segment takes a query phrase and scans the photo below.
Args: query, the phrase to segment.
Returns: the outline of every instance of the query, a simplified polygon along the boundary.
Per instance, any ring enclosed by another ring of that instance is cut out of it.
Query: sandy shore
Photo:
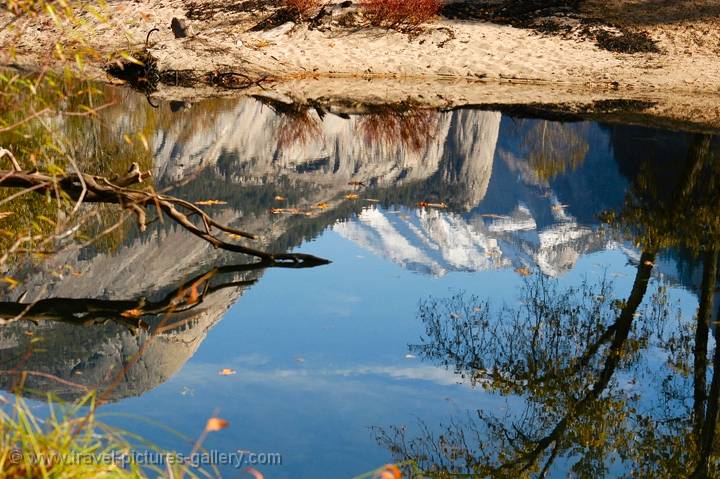
[[[535,24],[551,21],[557,28],[544,30],[530,25],[513,26],[505,18],[494,23],[474,14],[452,18],[441,17],[412,34],[364,26],[357,6],[328,8],[328,14],[315,24],[287,22],[258,32],[250,30],[277,10],[278,1],[248,0],[241,2],[169,0],[111,2],[112,22],[99,25],[88,17],[88,25],[74,31],[102,52],[143,49],[148,30],[157,27],[160,31],[152,35],[148,50],[155,59],[164,84],[155,95],[172,98],[222,93],[223,87],[303,101],[333,101],[337,103],[411,101],[432,106],[451,107],[466,104],[563,104],[585,110],[602,100],[635,100],[645,114],[678,121],[689,121],[712,129],[720,126],[720,0],[693,1],[647,0],[586,0],[576,8],[544,11]],[[0,45],[15,47],[15,63],[32,66],[46,57],[58,34],[44,21],[23,19],[14,26],[21,36],[6,28],[0,34]],[[653,43],[654,52],[622,53],[603,48],[593,36],[599,32],[641,34]],[[169,27],[172,17],[185,18],[195,35],[177,40]],[[90,72],[100,77],[102,63],[91,67]],[[8,21],[7,14],[0,14],[0,25]]]

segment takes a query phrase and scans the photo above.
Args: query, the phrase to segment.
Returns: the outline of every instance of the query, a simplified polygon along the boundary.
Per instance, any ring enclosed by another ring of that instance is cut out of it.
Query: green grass
[[[146,451],[159,454],[174,454],[150,446],[136,436],[109,426],[97,420],[94,413],[94,397],[90,395],[73,405],[57,405],[50,402],[48,417],[43,419],[34,414],[26,401],[20,398],[0,408],[0,477],[7,479],[35,478],[104,478],[137,479],[149,477],[195,478],[202,477],[217,477],[214,473],[184,465],[170,465],[142,466],[125,459],[130,451]]]

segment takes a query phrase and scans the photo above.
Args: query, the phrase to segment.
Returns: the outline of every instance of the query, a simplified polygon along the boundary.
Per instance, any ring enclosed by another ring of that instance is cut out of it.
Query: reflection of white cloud
[[[240,355],[233,358],[233,363],[249,367],[255,367],[267,365],[270,361],[270,357],[257,353],[251,353],[253,354]]]
[[[239,363],[236,359],[227,364],[192,364],[185,368],[181,375],[184,381],[196,381],[206,382],[208,377],[215,375],[224,368],[230,367],[236,370],[233,379],[249,383],[271,383],[276,381],[304,383],[330,380],[340,378],[361,378],[367,376],[382,377],[398,381],[425,381],[442,386],[452,386],[468,382],[449,369],[429,365],[405,366],[383,366],[379,365],[344,368],[309,368],[305,365],[299,365],[295,368],[283,368],[273,369],[240,367],[250,365],[241,358]],[[256,358],[263,358],[260,354]]]
[[[461,377],[448,369],[437,367],[422,365],[414,367],[381,366],[365,367],[343,370],[337,370],[333,372],[336,375],[349,377],[367,375],[375,375],[386,376],[398,380],[416,380],[429,381],[441,385],[451,385],[460,384],[464,382]]]

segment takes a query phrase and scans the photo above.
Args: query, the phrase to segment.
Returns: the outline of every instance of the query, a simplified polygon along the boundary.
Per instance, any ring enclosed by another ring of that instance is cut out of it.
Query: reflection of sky
[[[407,356],[407,345],[418,341],[424,331],[416,315],[419,300],[432,296],[445,297],[459,291],[491,298],[494,304],[515,302],[521,277],[510,269],[472,273],[451,273],[441,278],[410,272],[355,245],[332,232],[327,232],[317,240],[302,247],[302,251],[334,259],[330,266],[308,270],[271,270],[239,300],[222,321],[211,330],[202,346],[179,374],[146,395],[106,407],[105,412],[137,414],[170,426],[188,436],[195,437],[216,407],[232,427],[211,435],[205,446],[230,451],[237,449],[284,454],[284,465],[261,468],[268,477],[306,477],[327,478],[352,477],[390,461],[389,453],[375,443],[372,426],[406,425],[411,433],[418,428],[418,418],[432,428],[446,422],[454,415],[478,409],[501,414],[506,401],[459,383],[452,373]],[[560,279],[561,285],[578,284],[583,278],[594,281],[607,272],[619,297],[629,292],[635,271],[621,250],[610,250],[582,257],[574,269]],[[169,439],[167,433],[138,422],[110,418],[113,423],[139,431],[163,446],[189,449],[188,445]],[[694,309],[695,299],[682,289],[673,294],[687,308]],[[234,368],[238,374],[224,377],[216,374],[222,368]]]
[[[577,285],[586,278],[593,283],[606,274],[615,284],[615,295],[626,298],[634,278],[637,253],[596,234],[598,212],[620,206],[628,188],[605,127],[577,124],[590,147],[583,164],[543,184],[528,170],[525,142],[536,121],[519,122],[504,116],[488,185],[478,206],[464,212],[391,205],[388,209],[372,204],[359,215],[332,226],[316,240],[297,249],[334,260],[332,265],[310,270],[268,270],[209,332],[207,338],[179,373],[139,398],[128,398],[104,408],[102,412],[136,415],[167,426],[195,439],[214,410],[231,423],[230,429],[211,434],[205,446],[230,451],[280,452],[285,465],[260,468],[268,478],[350,478],[391,461],[388,451],[376,444],[371,427],[406,426],[411,439],[420,420],[434,430],[454,417],[477,409],[503,416],[507,400],[471,388],[451,372],[408,355],[408,344],[418,343],[425,330],[417,317],[418,302],[431,296],[447,297],[461,291],[491,300],[494,305],[515,303],[523,278],[512,269],[537,264],[548,274],[558,275],[561,286]],[[461,181],[445,184],[454,194],[473,193],[487,179],[488,171],[473,169],[484,156],[469,156],[448,143],[447,156],[418,165],[416,182],[427,183],[417,194],[433,191],[433,168],[457,173]],[[661,400],[656,389],[666,357],[652,349],[643,356],[641,376],[648,381],[635,381],[622,370],[614,377],[622,387],[640,392],[649,407]],[[170,437],[166,431],[143,421],[108,415],[109,422],[137,432],[159,445],[188,452],[192,444]],[[672,297],[689,313],[697,306],[693,294],[674,288]],[[659,259],[657,270],[677,280],[681,275],[676,261]],[[382,177],[390,164],[369,162]],[[263,144],[255,134],[247,134],[248,146]],[[218,138],[197,136],[215,149]],[[234,376],[217,375],[224,367],[238,371]],[[165,166],[183,166],[187,161],[172,163],[168,157]],[[274,134],[268,129],[270,144],[275,144]],[[240,477],[235,471],[226,471],[228,477]],[[252,153],[253,149],[237,148],[238,152]],[[249,154],[269,159],[274,155]],[[298,174],[300,182],[312,181]]]

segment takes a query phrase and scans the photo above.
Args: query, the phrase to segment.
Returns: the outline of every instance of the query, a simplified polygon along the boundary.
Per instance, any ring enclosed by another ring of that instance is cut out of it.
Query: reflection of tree
[[[588,123],[567,123],[548,121],[521,121],[520,129],[525,124],[529,124],[529,129],[523,136],[524,141],[522,148],[533,171],[543,180],[549,180],[559,175],[572,171],[581,165],[585,159],[589,148],[587,141],[588,131]]]
[[[311,110],[306,109],[302,110],[295,110],[290,113],[283,116],[278,141],[278,149],[283,150],[296,145],[301,146],[305,146],[322,138],[322,131],[320,118]]]
[[[281,119],[277,148],[280,150],[288,149],[296,145],[302,147],[322,139],[322,120],[325,113],[320,107],[314,108],[307,105],[291,103],[286,103],[267,97],[257,95],[256,99],[273,110]]]
[[[610,463],[620,462],[632,477],[708,477],[720,474],[717,424],[720,407],[720,347],[715,346],[712,368],[707,365],[710,327],[715,324],[715,338],[720,337],[714,301],[717,283],[720,223],[716,213],[720,204],[719,167],[712,156],[712,138],[697,135],[689,145],[686,161],[678,162],[675,171],[659,171],[645,164],[633,183],[622,211],[605,218],[643,248],[631,292],[625,300],[612,300],[612,289],[606,280],[560,291],[555,284],[540,276],[525,284],[518,308],[506,307],[497,312],[486,302],[459,297],[422,304],[419,315],[427,330],[422,345],[410,346],[419,356],[453,367],[456,371],[494,394],[507,396],[526,405],[521,413],[499,416],[479,410],[464,422],[454,421],[437,436],[426,427],[423,434],[409,441],[403,427],[381,432],[379,438],[396,456],[416,462],[433,477],[453,477],[458,474],[499,477],[545,477],[555,464],[567,464],[578,477],[608,476]],[[699,254],[704,269],[695,324],[685,324],[679,314],[677,326],[668,334],[666,326],[673,317],[662,286],[646,307],[641,309],[658,251],[670,247],[684,248]],[[665,403],[655,406],[633,393],[633,388],[622,385],[628,375],[654,388]],[[667,365],[675,374],[649,367],[647,377],[641,377],[641,362],[647,350],[667,359]],[[708,369],[713,370],[708,388]]]
[[[602,458],[628,436],[628,426],[621,413],[629,399],[624,391],[611,385],[614,372],[636,360],[636,352],[648,339],[651,330],[645,328],[631,341],[629,335],[646,291],[653,265],[653,255],[644,253],[631,293],[626,301],[612,301],[610,284],[604,281],[597,287],[587,283],[561,292],[554,283],[540,276],[526,284],[521,299],[522,308],[503,308],[494,319],[490,304],[464,301],[460,295],[449,300],[426,303],[420,308],[420,316],[426,327],[427,342],[411,348],[421,357],[439,361],[470,377],[471,381],[499,394],[522,396],[527,402],[527,410],[517,418],[497,418],[479,410],[467,428],[452,426],[436,439],[430,435],[410,442],[397,441],[402,436],[387,434],[382,438],[396,452],[401,452],[432,470],[438,464],[446,464],[446,473],[487,475],[507,477],[547,471],[557,458],[583,454],[575,466],[576,472],[599,473],[605,468]],[[472,440],[476,441],[474,451],[464,447]],[[651,311],[653,319],[661,317]]]
[[[359,120],[358,128],[369,146],[378,146],[390,149],[403,148],[412,153],[418,153],[425,149],[437,134],[439,114],[434,110],[407,109],[388,106],[363,116]]]

